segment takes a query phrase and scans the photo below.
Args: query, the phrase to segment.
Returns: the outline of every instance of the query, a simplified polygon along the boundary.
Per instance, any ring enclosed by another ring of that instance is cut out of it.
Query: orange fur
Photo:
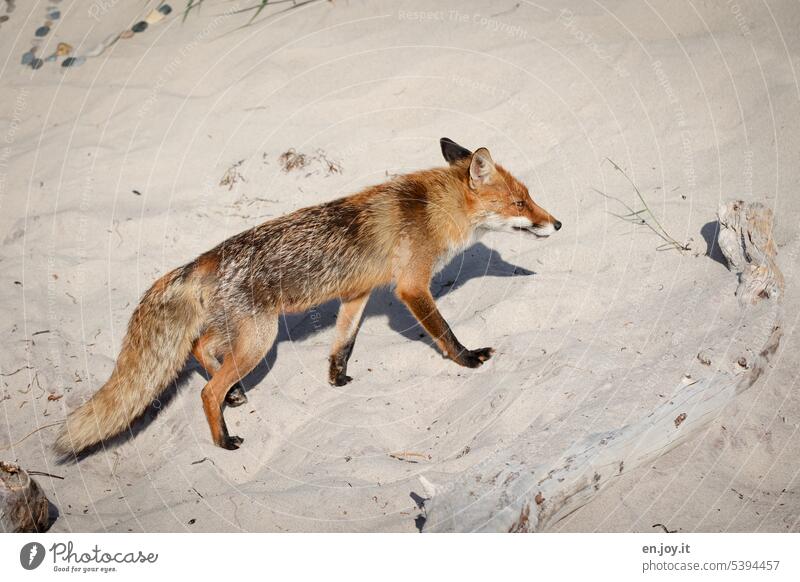
[[[560,228],[561,223],[532,201],[526,187],[492,159],[485,147],[473,153],[445,138],[441,139],[442,153],[451,165],[409,174],[342,199],[296,211],[240,233],[155,282],[134,312],[111,379],[88,401],[71,414],[54,447],[62,454],[81,451],[124,430],[175,377],[191,352],[211,376],[202,393],[202,402],[215,444],[230,449],[238,448],[243,439],[228,434],[223,415],[226,393],[264,357],[276,337],[278,316],[282,312],[301,311],[335,298],[342,298],[335,340],[329,363],[329,383],[339,386],[348,382],[347,367],[365,305],[372,289],[394,282],[397,295],[450,359],[465,367],[478,367],[492,356],[492,348],[469,350],[462,346],[437,308],[428,286],[435,271],[472,242],[479,228],[524,231],[541,238]],[[239,404],[245,400],[240,387]]]

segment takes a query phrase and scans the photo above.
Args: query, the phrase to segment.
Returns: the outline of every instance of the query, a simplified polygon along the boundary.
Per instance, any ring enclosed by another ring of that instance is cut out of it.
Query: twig
[[[410,463],[417,463],[419,462],[406,457],[418,457],[426,460],[430,460],[431,456],[426,454],[408,451],[401,451],[403,452],[391,453],[388,456],[393,459]]]
[[[2,451],[8,450],[22,442],[37,432],[44,429],[63,424],[67,421],[63,420],[57,422],[51,423],[37,428],[26,435],[22,438],[8,446],[1,449]]]
[[[64,476],[56,475],[45,472],[39,471],[29,470],[26,472],[30,475],[46,476],[57,479],[64,480],[65,478]]]
[[[13,376],[14,375],[23,370],[28,369],[33,369],[33,367],[31,366],[24,366],[12,372],[3,374],[4,373],[0,373],[0,376],[5,377]]]

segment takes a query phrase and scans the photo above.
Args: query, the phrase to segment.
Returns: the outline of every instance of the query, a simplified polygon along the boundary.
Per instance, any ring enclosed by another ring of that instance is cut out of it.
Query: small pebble
[[[163,4],[158,8],[159,12],[160,12],[165,15],[169,15],[172,11],[171,5],[167,4]]]
[[[72,53],[73,47],[67,43],[61,42],[57,44],[56,55],[59,56],[66,56]]]
[[[134,35],[133,31],[129,30],[126,30],[121,33],[120,32],[119,38],[123,39],[127,39],[132,37]]]
[[[9,16],[7,15],[3,15],[1,16],[0,17],[0,23],[3,23],[9,20]]]
[[[65,59],[62,63],[62,67],[67,67],[78,66],[86,62],[84,57],[79,56],[77,57],[69,57]]]
[[[21,64],[24,65],[30,65],[32,61],[33,61],[35,57],[33,52],[32,51],[28,51],[22,55]]]
[[[39,58],[34,58],[30,65],[33,69],[37,69],[41,68],[43,64],[43,60]]]
[[[48,18],[52,20],[57,20],[59,19],[61,15],[60,11],[56,10],[54,10],[48,14]]]
[[[43,26],[38,28],[35,32],[35,36],[39,37],[43,37],[47,35],[49,33],[50,29],[50,28],[46,26]]]
[[[52,54],[45,59],[45,62],[52,62],[57,60],[57,56],[56,54]]]
[[[133,33],[138,33],[142,32],[146,30],[148,26],[147,22],[143,21],[136,23],[131,29]]]

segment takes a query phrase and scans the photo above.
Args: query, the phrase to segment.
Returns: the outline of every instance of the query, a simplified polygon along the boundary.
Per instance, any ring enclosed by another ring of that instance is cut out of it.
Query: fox
[[[333,346],[328,359],[328,383],[337,387],[349,384],[348,365],[366,305],[373,289],[392,285],[395,294],[432,338],[445,357],[466,368],[478,368],[492,357],[494,348],[468,349],[462,345],[438,309],[429,287],[434,274],[487,230],[507,231],[544,239],[560,229],[563,224],[534,202],[526,186],[495,161],[485,146],[473,152],[448,138],[440,138],[440,149],[448,165],[402,175],[351,195],[289,213],[234,235],[190,262],[163,275],[146,291],[131,317],[111,377],[90,399],[70,413],[55,441],[54,450],[63,456],[76,455],[123,432],[175,379],[192,354],[208,378],[200,397],[214,444],[230,451],[240,448],[244,438],[229,434],[223,414],[224,408],[244,405],[246,396],[240,382],[266,356],[277,337],[280,314],[302,312],[328,301],[340,299]]]

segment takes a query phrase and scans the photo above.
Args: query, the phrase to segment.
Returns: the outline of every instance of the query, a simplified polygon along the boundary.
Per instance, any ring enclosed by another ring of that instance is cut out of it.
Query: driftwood
[[[426,531],[479,531],[534,532],[543,530],[592,500],[612,479],[659,457],[706,427],[735,396],[753,385],[764,372],[768,363],[779,347],[782,335],[779,299],[783,296],[783,277],[775,262],[776,249],[772,239],[772,212],[759,204],[736,201],[720,207],[720,246],[731,266],[739,275],[738,298],[742,306],[771,299],[774,317],[756,347],[757,356],[751,362],[743,362],[747,371],[737,376],[716,375],[682,388],[668,401],[637,422],[618,429],[590,436],[573,446],[555,461],[535,466],[527,463],[524,447],[514,444],[481,464],[468,470],[454,482],[439,487],[421,479],[431,498],[426,503]],[[743,314],[745,321],[756,320],[763,324],[765,310],[748,307]],[[533,435],[523,434],[516,442],[527,442]]]
[[[772,298],[779,299],[783,292],[784,279],[775,261],[776,249],[772,236],[773,211],[759,202],[747,204],[740,200],[719,206],[718,217],[720,228],[718,238],[719,245],[731,268],[739,274],[739,284],[737,295],[741,304],[755,304],[759,299]]]
[[[0,532],[11,533],[30,533],[47,531],[49,524],[49,503],[47,498],[36,481],[29,476],[27,472],[15,464],[0,461]]]

